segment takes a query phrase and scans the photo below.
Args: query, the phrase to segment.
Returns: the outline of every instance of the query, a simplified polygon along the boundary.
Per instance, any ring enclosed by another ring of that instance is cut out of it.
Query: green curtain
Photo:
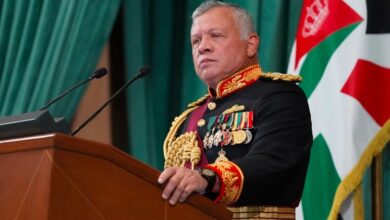
[[[124,14],[125,58],[127,77],[129,78],[135,74],[141,66],[148,64],[153,68],[151,74],[144,79],[135,83],[133,87],[128,89],[129,135],[129,152],[137,158],[161,170],[163,163],[162,145],[166,134],[174,117],[184,110],[187,104],[195,100],[206,93],[207,89],[195,74],[192,62],[190,42],[189,38],[192,12],[202,1],[195,0],[124,0]],[[258,32],[261,39],[259,60],[264,71],[271,71],[286,72],[289,55],[295,36],[295,32],[299,18],[302,0],[236,0],[228,2],[236,3],[247,9],[254,17]]]
[[[75,83],[85,79],[89,76],[95,67],[104,45],[107,40],[121,1],[116,0],[0,0],[0,116],[13,115],[37,110],[50,100]],[[55,104],[50,110],[54,116],[65,116],[69,122],[74,112],[83,90],[81,89]]]

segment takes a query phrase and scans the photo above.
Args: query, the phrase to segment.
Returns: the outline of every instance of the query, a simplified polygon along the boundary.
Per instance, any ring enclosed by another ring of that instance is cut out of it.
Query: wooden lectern
[[[117,220],[144,219],[148,220],[173,219],[197,220],[204,219],[231,219],[231,212],[219,205],[199,195],[192,196],[186,203],[172,206],[161,198],[162,187],[157,184],[158,171],[140,162],[117,149],[111,146],[87,140],[59,134],[44,135],[5,140],[0,141],[0,220],[23,220],[27,219],[38,220],[59,220],[66,219],[73,220],[108,219]]]

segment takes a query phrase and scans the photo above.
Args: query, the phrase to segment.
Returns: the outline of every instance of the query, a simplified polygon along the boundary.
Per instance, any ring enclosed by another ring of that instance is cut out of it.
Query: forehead
[[[235,24],[234,13],[232,9],[227,7],[217,7],[210,9],[201,15],[195,18],[192,25],[191,30],[191,35],[204,31],[209,31],[215,29],[227,29],[231,28],[231,29],[235,28]]]

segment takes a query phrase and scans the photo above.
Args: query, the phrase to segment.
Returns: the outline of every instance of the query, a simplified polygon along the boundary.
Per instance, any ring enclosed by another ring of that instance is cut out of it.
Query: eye
[[[211,33],[211,35],[213,38],[217,38],[223,36],[219,33]]]
[[[192,45],[193,46],[199,43],[200,39],[199,38],[196,38],[192,39],[191,43]]]

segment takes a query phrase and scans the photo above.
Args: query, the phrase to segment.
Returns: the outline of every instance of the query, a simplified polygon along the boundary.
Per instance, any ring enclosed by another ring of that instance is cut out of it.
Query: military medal
[[[215,135],[216,131],[215,132],[216,128],[214,127],[211,132],[210,137],[209,135],[208,146],[210,148],[212,148],[214,144]]]
[[[231,135],[227,130],[226,128],[227,126],[224,122],[221,126],[221,137],[220,141],[219,146],[225,146],[229,144],[231,140]],[[225,118],[226,120],[226,116],[224,116]],[[225,119],[224,121],[226,121]]]
[[[252,134],[249,129],[252,128],[253,128],[253,112],[247,112],[246,115],[247,116],[246,119],[246,127],[245,125],[246,129],[245,131],[246,133],[246,139],[244,143],[247,144],[252,140]]]
[[[217,131],[214,136],[213,141],[213,146],[219,146],[220,141],[221,143],[222,137],[222,132],[221,130],[217,130]]]
[[[220,146],[222,141],[223,141],[223,134],[226,127],[226,124],[224,122],[226,118],[226,116],[224,115],[219,115],[214,128],[218,129],[214,135],[213,140],[213,146]]]
[[[232,132],[233,139],[233,143],[236,144],[240,144],[244,143],[247,137],[246,132],[243,130],[237,130]]]
[[[213,146],[214,140],[214,136],[215,128],[213,128],[209,134],[209,135],[206,141],[206,145],[209,149]]]
[[[229,134],[230,133],[232,138],[230,142],[231,145],[235,145],[236,143],[235,144],[234,134],[237,128],[237,126],[238,114],[234,113],[233,113],[231,117],[230,128]]]
[[[216,129],[217,125],[218,127],[218,120],[220,120],[216,117],[214,116],[209,118],[207,127],[208,131],[205,136],[203,140],[204,146],[209,149],[213,147],[215,141]]]
[[[236,144],[240,144],[244,143],[244,142],[246,138],[246,133],[242,130],[241,130],[243,126],[244,122],[243,112],[238,112],[236,117],[235,124],[235,128],[234,126],[235,131],[232,132],[233,139],[233,143]]]
[[[232,140],[232,134],[228,131],[226,130],[222,132],[222,137],[221,146],[225,146],[230,144]]]
[[[207,145],[209,149],[213,147],[214,139],[214,135],[210,135],[210,136],[208,140],[208,145]]]
[[[207,132],[203,140],[203,147],[207,149],[208,148],[209,148],[208,142],[209,143],[210,132]]]
[[[244,143],[247,144],[252,140],[252,134],[248,129],[246,130],[245,131],[246,135],[246,139]]]

